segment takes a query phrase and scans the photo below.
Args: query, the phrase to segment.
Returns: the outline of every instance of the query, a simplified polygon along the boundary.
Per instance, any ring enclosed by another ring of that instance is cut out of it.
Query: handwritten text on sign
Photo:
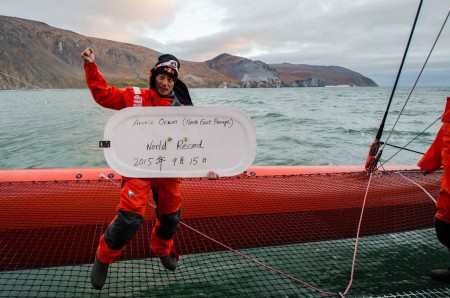
[[[186,135],[183,139],[175,140],[171,136],[163,139],[160,137],[156,139],[149,139],[145,145],[146,149],[149,153],[144,157],[141,156],[133,157],[132,161],[133,167],[148,166],[146,167],[154,166],[157,170],[162,171],[167,169],[166,167],[187,166],[191,166],[196,167],[202,163],[206,164],[208,160],[205,154],[205,146],[202,139],[192,142]],[[231,128],[233,124],[233,119],[222,119],[218,118],[210,119],[201,118],[197,119],[193,118],[183,118],[182,120],[173,118],[162,118],[154,120],[147,120],[137,119],[133,121],[131,128],[144,125],[161,126],[162,131],[166,126],[176,126],[180,124],[183,126],[192,126],[199,125],[214,126],[219,125],[221,129]],[[185,150],[191,150],[194,155],[183,152]],[[173,151],[180,152],[177,156],[173,156]],[[185,160],[186,156],[189,159]]]
[[[215,107],[213,115],[207,115],[213,111],[205,107],[187,107],[153,108],[131,108],[142,112],[137,115],[133,115],[132,111],[120,121],[113,121],[110,131],[111,136],[107,136],[108,123],[105,133],[105,138],[111,139],[111,148],[105,149],[105,156],[110,166],[123,175],[135,177],[186,177],[205,176],[209,170],[214,170],[223,175],[227,175],[231,168],[243,168],[243,162],[248,167],[253,161],[256,149],[256,138],[251,121],[241,112],[237,113],[235,109],[226,108],[225,112],[232,113],[223,115]],[[125,169],[130,172],[124,174]],[[110,162],[111,158],[115,160]]]

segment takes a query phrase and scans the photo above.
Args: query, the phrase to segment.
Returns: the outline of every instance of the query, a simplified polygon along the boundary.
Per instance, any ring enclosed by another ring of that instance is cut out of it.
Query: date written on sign
[[[167,167],[173,167],[186,165],[187,166],[194,166],[202,164],[207,163],[207,158],[203,157],[198,157],[198,156],[186,158],[183,156],[176,157],[172,157],[170,161],[164,156],[160,156],[154,157],[147,157],[141,158],[139,157],[133,158],[133,166],[138,167],[146,166],[151,168],[152,166],[157,168],[161,171]]]

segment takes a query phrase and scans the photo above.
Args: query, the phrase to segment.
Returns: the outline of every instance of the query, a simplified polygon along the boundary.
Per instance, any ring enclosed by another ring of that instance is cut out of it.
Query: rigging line
[[[358,249],[359,241],[360,230],[362,225],[362,221],[364,213],[366,203],[368,194],[373,174],[374,173],[370,173],[369,175],[369,179],[364,198],[361,210],[358,226],[355,241],[353,258],[352,262],[350,280],[348,285],[346,289],[343,294],[344,296],[348,294],[353,283],[355,267],[357,253]]]
[[[393,88],[391,92],[390,98],[388,102],[388,105],[385,111],[381,124],[377,133],[376,138],[378,141],[381,138],[384,127],[387,117],[388,112],[394,96],[400,76],[407,54],[412,38],[415,28],[419,15],[423,1],[424,0],[421,0],[419,4],[415,18],[405,50],[397,75]]]
[[[402,147],[395,145],[386,143],[387,146],[393,147],[399,149],[401,149],[395,154],[393,155],[395,155],[402,150],[408,151],[409,152],[416,153],[422,155],[426,154],[425,153],[418,151],[406,148],[407,145],[411,143],[411,142],[415,140],[415,138],[409,142],[404,146]],[[384,144],[383,141],[382,144]]]
[[[432,203],[436,203],[436,201],[431,194],[420,185],[414,181],[410,179],[405,177],[404,175],[399,172],[395,172],[398,174],[403,178],[408,181],[419,187],[420,189],[424,191],[427,196],[434,202]]]
[[[450,14],[450,11],[449,11],[445,20],[437,36],[429,53],[413,86],[401,110],[400,111],[398,116],[386,140],[380,151],[380,156],[385,146],[392,134],[394,130],[394,129],[398,122],[414,90],[422,74],[424,69],[427,64],[430,57],[437,43],[448,19]]]
[[[365,167],[368,173],[372,173],[377,167],[378,162],[383,152],[384,146],[380,149],[380,140],[383,132],[389,109],[393,99],[404,63],[406,59],[407,54],[417,22],[423,2],[423,0],[421,0],[418,7],[414,21],[403,56],[396,78],[393,88],[391,92],[390,98],[381,123],[375,138],[370,147],[368,156]]]
[[[425,177],[430,175],[425,174],[427,175],[422,174],[422,171],[420,170],[400,170],[396,172],[400,172],[399,173],[405,172],[407,173],[416,172],[421,174],[421,176],[416,176],[418,175],[412,176],[410,177],[415,178],[422,180],[430,182],[435,182],[440,184],[442,179],[433,178]],[[432,173],[435,173],[439,171],[442,173],[442,171],[440,171],[440,169],[437,170]]]
[[[43,89],[39,87],[26,82],[14,77],[9,75],[5,73],[0,71],[0,73],[6,76],[21,82],[31,86],[38,89]]]
[[[107,179],[108,180],[115,185],[120,188],[121,186],[121,185],[117,183],[110,178],[105,175],[102,173],[99,175],[99,178]]]
[[[389,144],[385,144],[394,147],[399,148],[401,149],[399,150],[389,158],[387,160],[380,164],[380,166],[383,166],[385,164],[400,152],[403,150],[412,151],[410,152],[418,153],[424,155],[424,153],[408,149],[406,149],[407,146],[414,141],[421,135],[437,122],[439,120],[442,118],[442,115],[441,115],[427,127],[415,137],[405,145],[402,147],[401,148],[400,147]]]
[[[315,287],[290,275],[263,263],[247,255],[220,242],[216,240],[188,225],[180,221],[180,224],[202,236],[208,239],[238,255],[256,264],[285,277],[295,282],[299,283],[316,291],[322,294],[337,296],[340,294],[333,292],[328,292]],[[154,206],[150,202],[149,205]]]
[[[339,296],[339,293],[325,291],[315,287],[292,276],[274,268],[259,261],[249,256],[218,241],[188,225],[181,221],[180,220],[180,224],[191,230],[196,233],[210,240],[236,254],[256,264],[276,273],[289,279],[295,282],[299,283],[320,293],[335,296]],[[103,174],[100,174],[100,178],[106,179],[112,183],[120,188],[121,186],[117,183],[108,177]],[[149,202],[147,204],[153,208],[157,207]]]
[[[400,170],[393,172],[396,173],[414,173],[421,174],[421,176],[412,176],[412,178],[415,178],[423,180],[430,182],[435,182],[440,184],[441,183],[441,179],[432,178],[426,177],[422,174],[422,170],[419,169],[419,168],[416,170]],[[383,173],[389,173],[390,171],[391,170],[386,170],[383,166]],[[435,172],[439,171],[439,169],[435,171]]]

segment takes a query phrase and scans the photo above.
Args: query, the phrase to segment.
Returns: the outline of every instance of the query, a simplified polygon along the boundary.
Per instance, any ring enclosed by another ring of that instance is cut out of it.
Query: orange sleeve
[[[125,107],[125,101],[121,90],[113,86],[108,86],[105,80],[100,72],[99,72],[97,64],[94,62],[89,62],[84,64],[84,68],[87,82],[88,86],[95,101],[102,106],[106,108],[114,109],[119,110]]]
[[[443,128],[441,127],[434,141],[430,147],[422,158],[417,165],[423,170],[427,172],[431,172],[439,169],[442,165],[442,151],[444,143],[443,140]]]

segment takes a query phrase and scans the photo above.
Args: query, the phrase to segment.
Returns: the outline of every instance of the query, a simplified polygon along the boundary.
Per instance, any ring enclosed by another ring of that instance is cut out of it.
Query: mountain
[[[222,87],[243,87],[247,88],[264,87],[281,87],[284,85],[279,76],[278,72],[263,62],[259,61],[255,61],[248,59],[227,54],[222,54],[213,59],[205,62],[210,68],[222,73],[236,81],[234,83],[224,82]]]
[[[280,74],[280,79],[289,86],[297,87],[296,85],[308,79],[318,79],[326,86],[337,86],[344,85],[362,87],[366,86],[375,87],[379,86],[375,82],[361,74],[339,66],[317,66],[302,64],[294,64],[284,63],[282,64],[270,64],[270,66]]]
[[[144,87],[148,85],[149,69],[154,66],[160,53],[151,49],[131,44],[84,36],[71,31],[55,28],[44,23],[12,17],[0,16],[0,89],[42,88],[86,88],[81,52],[87,47],[94,48],[96,61],[108,84],[122,87],[131,85]],[[222,54],[206,62],[196,62],[181,60],[180,78],[190,87],[300,87],[343,85],[360,86],[377,86],[372,80],[348,69],[336,66],[315,66],[299,64],[269,64],[227,54]]]

